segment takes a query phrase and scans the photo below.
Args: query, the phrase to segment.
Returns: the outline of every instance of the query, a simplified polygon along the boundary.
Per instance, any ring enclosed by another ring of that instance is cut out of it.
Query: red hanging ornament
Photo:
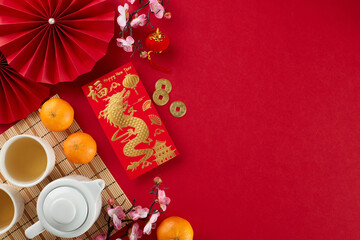
[[[147,57],[152,67],[160,71],[166,72],[170,72],[170,69],[165,68],[158,65],[154,63],[151,57],[151,54],[154,53],[160,54],[161,53],[169,47],[170,41],[169,37],[164,33],[160,32],[159,28],[156,28],[158,29],[154,32],[148,35],[146,39],[145,44],[148,49],[150,49],[151,50],[147,52]]]

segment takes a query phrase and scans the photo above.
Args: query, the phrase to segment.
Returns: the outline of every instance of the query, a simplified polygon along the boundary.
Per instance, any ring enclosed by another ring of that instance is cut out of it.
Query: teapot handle
[[[45,229],[39,221],[37,222],[25,230],[25,234],[28,239],[31,239],[35,237],[44,231],[45,231]]]

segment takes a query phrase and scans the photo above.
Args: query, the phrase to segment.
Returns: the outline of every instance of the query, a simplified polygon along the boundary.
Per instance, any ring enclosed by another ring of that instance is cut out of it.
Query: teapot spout
[[[102,191],[105,187],[105,183],[104,180],[100,179],[96,179],[96,180],[89,182],[84,182],[83,184],[87,187],[91,194],[94,200],[97,200],[100,195]]]

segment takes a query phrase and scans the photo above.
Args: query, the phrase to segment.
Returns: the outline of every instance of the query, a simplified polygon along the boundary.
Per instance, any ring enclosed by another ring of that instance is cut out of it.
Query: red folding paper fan
[[[33,81],[51,84],[73,81],[80,75],[90,71],[94,66],[97,61],[105,55],[109,42],[114,34],[114,17],[115,13],[112,2],[107,0],[0,0],[0,49],[6,57],[10,65],[21,74],[27,78]]]
[[[0,124],[6,124],[11,123],[26,117],[30,113],[35,110],[39,108],[41,102],[49,96],[49,88],[42,84],[31,82],[26,79],[8,65],[6,59],[0,51]]]

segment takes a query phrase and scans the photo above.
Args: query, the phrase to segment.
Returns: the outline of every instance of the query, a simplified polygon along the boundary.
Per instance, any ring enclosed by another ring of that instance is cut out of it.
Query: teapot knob
[[[50,210],[51,214],[56,222],[63,224],[67,224],[71,223],[74,219],[76,215],[76,207],[70,200],[63,198],[55,200],[52,204],[51,203]],[[66,210],[66,211],[63,210],[67,209]]]

